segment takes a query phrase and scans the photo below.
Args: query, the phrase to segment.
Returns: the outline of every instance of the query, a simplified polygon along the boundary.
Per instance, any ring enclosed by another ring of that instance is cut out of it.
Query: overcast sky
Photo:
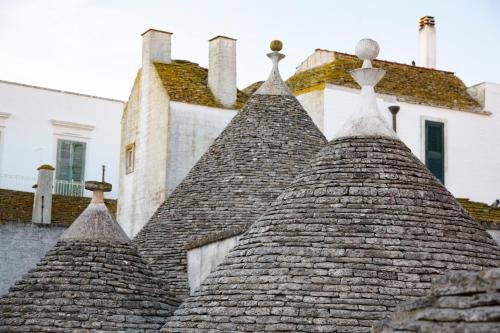
[[[418,58],[418,18],[424,15],[435,16],[437,31],[437,68],[455,72],[468,85],[486,81],[500,83],[500,0],[442,0],[438,1],[368,0],[341,1],[329,0],[272,0],[239,1],[235,0],[157,0],[94,0],[0,0],[0,80],[11,81],[126,100],[141,59],[141,33],[150,27],[173,32],[172,58],[190,60],[206,67],[208,60],[208,39],[216,35],[224,35],[237,38],[238,84],[241,89],[254,81],[266,79],[271,65],[265,56],[270,39],[281,39],[284,44],[283,52],[288,57],[280,63],[284,78],[292,75],[296,66],[317,48],[321,48],[353,53],[354,46],[360,38],[369,37],[378,41],[381,48],[379,59],[408,63]]]

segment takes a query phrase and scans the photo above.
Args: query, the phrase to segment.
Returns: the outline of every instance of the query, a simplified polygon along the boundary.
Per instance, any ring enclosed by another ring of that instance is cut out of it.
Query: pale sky
[[[265,57],[271,39],[282,39],[287,58],[281,62],[281,71],[285,79],[293,74],[296,66],[317,48],[322,48],[352,53],[358,39],[368,37],[377,40],[381,48],[379,59],[408,63],[414,60],[418,62],[418,18],[428,14],[436,18],[437,38],[437,68],[455,72],[468,85],[486,81],[500,83],[500,0],[441,0],[437,1],[371,0],[338,1],[334,0],[257,0],[249,1],[227,0],[141,0],[0,0],[0,79],[34,85],[126,100],[141,60],[141,33],[150,28],[173,32],[172,58],[190,60],[206,67],[208,60],[208,39],[216,35],[226,35],[237,39],[238,87],[242,88],[258,80],[265,80],[270,70],[270,61]]]

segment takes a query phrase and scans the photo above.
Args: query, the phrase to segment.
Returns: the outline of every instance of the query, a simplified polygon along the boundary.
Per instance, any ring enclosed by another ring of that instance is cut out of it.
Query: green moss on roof
[[[258,81],[251,84],[242,90],[242,92],[246,94],[247,96],[251,96],[264,82],[265,81]]]
[[[170,64],[154,63],[155,68],[163,85],[172,101],[176,101],[181,102],[212,107],[224,108],[214,97],[208,85],[208,70],[192,62],[180,60],[173,60]],[[237,100],[235,108],[241,109],[249,97],[238,89],[237,94]]]
[[[481,222],[500,223],[500,207],[493,207],[483,203],[471,201],[468,199],[459,198],[458,201],[469,213],[476,221]]]
[[[467,92],[464,84],[454,73],[421,67],[412,66],[393,62],[374,60],[374,67],[386,69],[386,75],[375,88],[378,93],[396,96],[400,101],[466,111],[481,111],[481,106]],[[286,81],[289,87],[297,94],[316,86],[320,86],[326,83],[344,86],[358,89],[360,88],[350,75],[349,71],[361,67],[361,61],[355,56],[334,51],[334,60],[330,63],[295,74]]]

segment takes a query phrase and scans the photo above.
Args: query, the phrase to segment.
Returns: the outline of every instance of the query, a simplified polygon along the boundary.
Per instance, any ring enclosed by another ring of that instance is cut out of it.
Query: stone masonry
[[[262,217],[243,235],[238,244],[192,295],[186,299],[164,327],[164,332],[351,332],[369,332],[372,325],[391,311],[401,301],[423,295],[429,290],[432,278],[448,270],[477,270],[500,265],[500,250],[482,227],[478,225],[403,143],[397,139],[372,136],[368,137],[345,137],[334,140],[316,156],[296,179],[276,200]]]
[[[372,325],[391,311],[400,301],[423,295],[429,289],[432,278],[449,270],[475,270],[498,266],[500,262],[500,249],[483,228],[474,221],[455,199],[387,125],[380,115],[376,101],[374,87],[385,74],[384,70],[373,68],[371,62],[379,53],[379,45],[371,39],[363,39],[356,45],[356,53],[364,65],[350,73],[361,87],[360,102],[335,139],[319,152],[292,183],[242,237],[226,258],[184,302],[163,328],[163,332],[323,332],[368,333]]]
[[[71,226],[66,230],[58,242],[37,265],[9,290],[8,294],[0,298],[0,332],[112,332],[157,332],[166,319],[178,305],[178,301],[167,292],[164,284],[153,276],[152,272],[143,259],[139,255],[104,204],[103,191],[111,190],[111,184],[95,182],[86,182],[86,188],[94,191],[94,196],[89,206]]]
[[[26,273],[35,266],[45,254],[48,251],[56,244],[58,239],[67,227],[63,225],[58,225],[42,226],[30,223],[18,222],[0,223],[0,296],[7,292],[10,287]]]
[[[306,161],[316,153],[325,143],[324,137],[295,97],[291,95],[286,87],[287,94],[280,95],[254,94],[248,101],[246,106],[234,118],[168,199],[163,203],[150,220],[133,241],[143,255],[159,276],[167,281],[173,293],[179,297],[184,297],[188,294],[187,263],[187,252],[184,246],[194,238],[199,238],[211,233],[233,227],[246,226],[254,222],[263,211],[293,179],[296,174],[304,167]]]
[[[389,319],[382,320],[374,326],[373,333],[438,333],[442,332],[451,333],[500,333],[500,268],[477,272],[453,272],[434,280],[430,295],[399,305]]]

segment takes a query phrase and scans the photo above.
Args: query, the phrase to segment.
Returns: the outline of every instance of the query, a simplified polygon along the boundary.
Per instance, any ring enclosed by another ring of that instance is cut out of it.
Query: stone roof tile
[[[306,163],[326,142],[324,137],[295,97],[291,95],[265,95],[256,93],[250,97],[245,107],[239,112],[165,202],[159,208],[147,224],[138,234],[133,241],[160,277],[164,278],[178,297],[185,297],[188,291],[186,246],[193,237],[199,238],[216,231],[220,231],[230,228],[246,227],[255,221],[262,212],[293,179]]]
[[[363,67],[352,72],[353,77],[363,86],[360,96],[361,103],[343,127],[350,128],[322,149],[258,220],[250,226],[224,260],[181,305],[163,328],[163,332],[269,332],[282,331],[305,332],[369,332],[372,325],[391,311],[400,301],[423,295],[429,289],[431,279],[447,270],[476,270],[498,266],[500,262],[500,249],[484,229],[472,219],[453,197],[398,137],[386,130],[366,131],[370,124],[379,127],[379,115],[373,87],[382,78],[384,70],[372,67],[371,61],[378,55],[379,45],[371,39],[362,39],[356,46],[356,54],[364,60]]]
[[[498,266],[500,262],[500,249],[481,226],[470,218],[453,197],[400,140],[387,137],[352,137],[335,138],[316,156],[288,188],[277,198],[264,215],[243,234],[239,242],[226,258],[184,302],[164,326],[164,332],[193,332],[207,330],[214,332],[280,331],[315,332],[322,331],[351,332],[369,332],[372,325],[391,311],[401,301],[424,295],[429,289],[432,278],[448,270],[474,270]]]
[[[471,332],[478,333],[493,333],[500,332],[500,323],[499,319],[500,309],[500,268],[478,272],[451,272],[437,279],[433,282],[431,291],[429,295],[421,298],[400,304],[391,316],[376,323],[373,329],[373,333],[432,333],[436,332],[459,333]]]
[[[167,292],[167,288],[161,281],[154,278],[151,270],[137,252],[103,203],[102,195],[99,199],[94,191],[94,198],[89,206],[38,264],[10,289],[6,295],[0,298],[0,332],[83,332],[98,331],[157,332],[178,304],[177,300]]]

